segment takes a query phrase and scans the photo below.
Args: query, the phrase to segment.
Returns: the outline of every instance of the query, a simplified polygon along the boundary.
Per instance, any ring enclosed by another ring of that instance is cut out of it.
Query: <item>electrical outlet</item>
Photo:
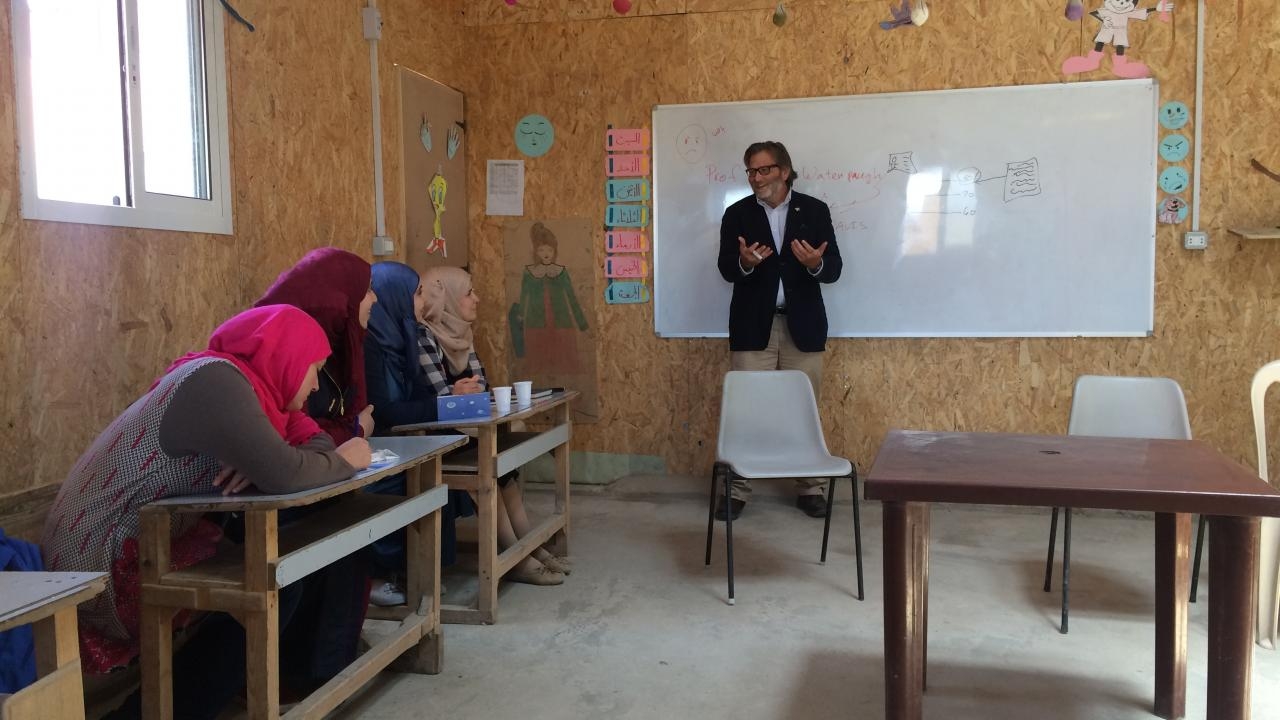
[[[1208,236],[1207,232],[1199,231],[1187,231],[1184,236],[1184,248],[1190,250],[1206,250],[1208,243]]]
[[[391,237],[385,236],[374,236],[373,241],[372,254],[376,256],[384,256],[394,254],[394,243]]]

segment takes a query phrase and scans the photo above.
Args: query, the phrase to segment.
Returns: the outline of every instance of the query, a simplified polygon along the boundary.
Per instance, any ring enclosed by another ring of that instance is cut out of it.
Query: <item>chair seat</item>
[[[840,477],[848,475],[853,471],[849,460],[829,455],[806,458],[795,458],[776,456],[753,458],[736,458],[732,461],[722,460],[739,476],[749,479],[788,478],[805,477]]]

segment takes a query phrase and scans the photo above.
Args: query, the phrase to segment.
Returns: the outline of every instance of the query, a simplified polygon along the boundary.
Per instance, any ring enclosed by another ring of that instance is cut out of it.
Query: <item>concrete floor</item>
[[[712,566],[702,565],[707,501],[704,479],[633,476],[597,494],[578,493],[573,500],[573,575],[559,588],[504,585],[497,626],[445,626],[445,672],[435,677],[385,673],[336,714],[342,718],[481,718],[488,720],[547,718],[788,718],[883,718],[881,527],[878,503],[863,504],[866,599],[855,600],[851,507],[847,487],[838,492],[832,554],[824,567],[817,563],[822,523],[799,514],[782,484],[763,484],[736,527],[737,606],[726,605],[723,526],[718,522]],[[1048,511],[936,506],[933,515],[929,659],[925,717],[1090,720],[1152,718],[1152,525],[1149,519],[1107,513],[1075,518],[1073,542],[1071,633],[1057,633],[1059,595],[1041,592]],[[1187,718],[1204,718],[1207,572],[1202,574],[1201,602],[1190,606]],[[1254,648],[1253,718],[1280,718],[1280,653]],[[530,488],[527,502],[534,512],[550,507],[550,493]],[[468,590],[457,575],[447,579],[451,596]]]

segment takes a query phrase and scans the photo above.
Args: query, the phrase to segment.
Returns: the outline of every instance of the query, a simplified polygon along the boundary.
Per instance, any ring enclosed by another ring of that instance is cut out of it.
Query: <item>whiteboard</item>
[[[1156,208],[1157,83],[1149,79],[749,102],[656,106],[654,110],[654,293],[656,333],[665,337],[726,337],[731,286],[716,271],[720,220],[726,207],[750,193],[743,171],[743,152],[752,141],[779,140],[787,146],[798,176],[793,189],[823,199],[830,207],[845,270],[837,283],[822,286],[832,337],[1144,336],[1153,330]]]

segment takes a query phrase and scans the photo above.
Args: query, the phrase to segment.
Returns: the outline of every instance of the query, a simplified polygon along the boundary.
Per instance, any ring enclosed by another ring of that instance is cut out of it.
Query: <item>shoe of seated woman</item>
[[[567,576],[571,574],[572,570],[572,562],[566,557],[559,557],[544,549],[534,553],[537,560],[549,569],[559,572]]]
[[[507,574],[506,579],[516,582],[533,585],[548,586],[564,584],[565,574],[548,567],[535,560],[532,565],[536,566],[531,569],[525,565],[518,567]]]
[[[399,582],[389,581],[376,582],[370,594],[370,603],[380,607],[391,607],[406,604],[406,595],[404,587]]]

